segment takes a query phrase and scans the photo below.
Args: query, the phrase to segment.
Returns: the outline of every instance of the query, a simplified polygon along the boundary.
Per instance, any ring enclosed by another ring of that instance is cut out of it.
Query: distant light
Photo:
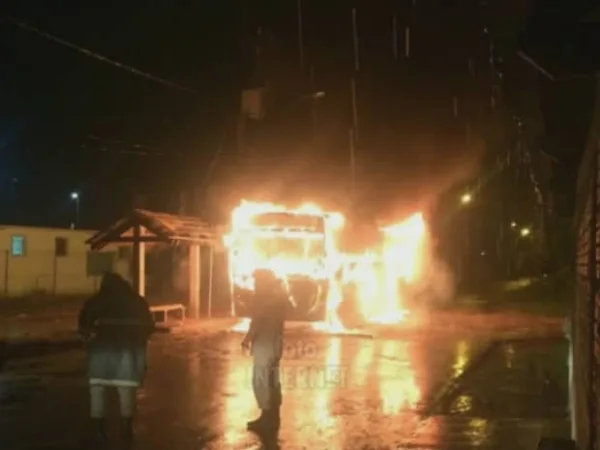
[[[523,237],[529,236],[531,234],[531,230],[528,228],[522,228],[520,231],[520,235]]]
[[[323,91],[318,91],[313,94],[313,98],[318,99],[324,98],[326,95],[327,94]]]
[[[485,251],[481,251],[480,254],[481,256],[485,256],[486,254],[486,252]]]
[[[79,193],[77,192],[71,192],[70,196],[71,198],[71,199],[75,200],[79,199]]]
[[[468,204],[472,202],[472,196],[470,193],[466,193],[462,195],[460,200],[462,204]]]
[[[517,224],[517,223],[513,221],[513,223],[512,221],[510,225],[511,227],[512,228],[516,228]]]

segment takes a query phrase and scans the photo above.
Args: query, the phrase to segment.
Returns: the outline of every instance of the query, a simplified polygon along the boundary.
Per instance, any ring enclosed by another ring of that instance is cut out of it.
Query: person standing
[[[289,303],[287,290],[282,281],[277,278],[274,273],[268,270],[260,270],[255,272],[255,297],[253,303],[250,328],[242,343],[243,349],[250,350],[253,357],[252,386],[257,403],[261,411],[261,415],[258,419],[248,422],[248,429],[257,432],[278,431],[280,423],[280,410],[282,399],[280,376],[280,363],[283,351],[283,337],[285,317]]]
[[[94,425],[93,441],[100,447],[108,443],[105,428],[106,398],[106,388],[113,387],[117,389],[120,404],[122,437],[126,444],[131,444],[133,437],[133,417],[135,409],[137,390],[142,385],[146,370],[146,352],[147,342],[154,330],[154,320],[147,304],[122,277],[114,273],[107,273],[103,276],[99,292],[85,303],[79,315],[79,332],[88,344],[88,378],[90,389],[90,412]]]

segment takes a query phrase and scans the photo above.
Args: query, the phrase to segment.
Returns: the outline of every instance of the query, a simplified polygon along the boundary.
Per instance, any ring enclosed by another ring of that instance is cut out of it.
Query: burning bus
[[[427,231],[423,216],[419,212],[399,223],[376,229],[377,243],[362,249],[345,252],[341,240],[344,219],[341,214],[324,212],[315,206],[307,205],[295,210],[268,203],[244,202],[233,211],[231,230],[225,241],[228,248],[230,285],[234,315],[247,319],[253,301],[260,301],[254,297],[254,272],[259,269],[272,270],[286,285],[291,308],[288,319],[319,322],[328,329],[344,329],[344,324],[377,323],[397,323],[403,320],[409,298],[422,281],[428,252]],[[359,243],[358,235],[352,239]]]
[[[254,297],[254,272],[258,269],[267,269],[273,271],[287,286],[291,308],[290,319],[298,320],[319,321],[325,320],[327,312],[327,302],[332,285],[340,276],[341,262],[337,251],[335,231],[339,228],[343,219],[339,214],[322,212],[315,206],[307,205],[295,210],[289,210],[270,203],[243,202],[233,213],[231,233],[226,237],[226,244],[229,250],[229,266],[234,312],[237,317],[247,317]]]

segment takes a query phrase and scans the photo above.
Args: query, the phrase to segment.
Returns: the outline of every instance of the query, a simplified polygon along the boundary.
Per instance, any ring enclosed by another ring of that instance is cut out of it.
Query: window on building
[[[26,241],[24,236],[12,236],[11,243],[11,255],[14,256],[24,256],[25,254],[25,245]]]
[[[68,256],[68,239],[64,237],[56,237],[55,240],[55,256],[60,257]]]

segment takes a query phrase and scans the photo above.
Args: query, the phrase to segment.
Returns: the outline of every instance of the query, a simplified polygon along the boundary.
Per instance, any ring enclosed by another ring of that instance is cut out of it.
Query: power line
[[[104,138],[90,134],[85,137],[90,141],[97,145],[90,148],[85,142],[80,146],[89,150],[105,153],[113,153],[133,155],[144,156],[164,156],[169,157],[184,156],[183,152],[175,150],[166,151],[159,147],[142,144],[128,142],[124,140],[117,140]]]
[[[11,17],[4,17],[4,19],[20,28],[45,38],[63,46],[70,48],[89,57],[129,72],[133,74],[170,88],[173,88],[191,94],[197,94],[197,91],[168,80],[164,79],[109,58],[61,38],[41,30],[26,23]]]

